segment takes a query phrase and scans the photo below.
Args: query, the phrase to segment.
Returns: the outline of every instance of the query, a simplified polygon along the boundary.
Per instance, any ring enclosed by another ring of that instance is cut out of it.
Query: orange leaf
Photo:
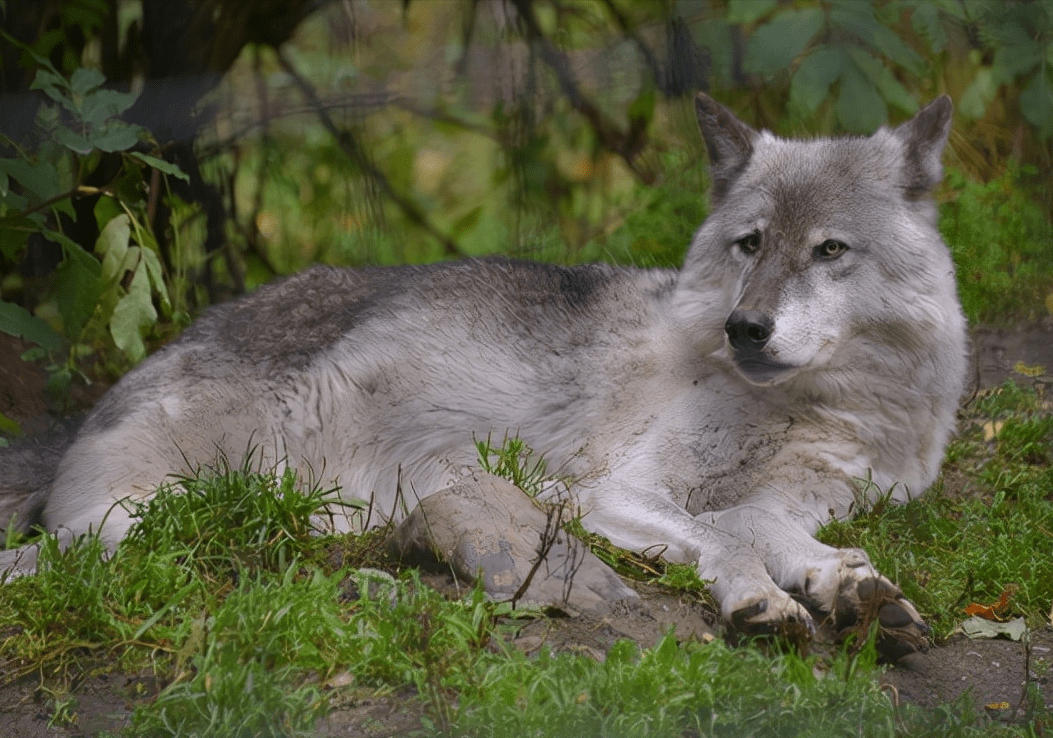
[[[1011,598],[1019,589],[1019,585],[1011,583],[1006,585],[997,601],[989,605],[985,605],[977,603],[972,603],[965,608],[965,614],[972,616],[978,616],[990,620],[1003,620],[999,612],[1007,609]]]

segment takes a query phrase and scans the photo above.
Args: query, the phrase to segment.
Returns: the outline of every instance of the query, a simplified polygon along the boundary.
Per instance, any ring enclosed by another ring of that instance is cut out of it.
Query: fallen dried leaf
[[[1020,641],[1023,637],[1027,630],[1024,618],[1018,618],[1005,622],[996,622],[978,617],[971,617],[962,622],[960,629],[967,637],[976,639],[981,638],[992,638],[1003,636],[1015,641]]]
[[[1003,421],[988,421],[983,424],[982,428],[985,442],[990,442],[996,439],[1004,424]]]
[[[1020,361],[1017,361],[1014,366],[1014,371],[1021,375],[1034,378],[1039,377],[1046,373],[1045,371],[1045,367],[1041,365],[1027,365]]]
[[[1003,620],[1000,612],[1007,609],[1011,598],[1019,589],[1019,585],[1011,583],[1005,586],[997,601],[989,605],[985,605],[978,603],[972,603],[965,608],[965,614],[973,616],[977,616],[991,620]]]

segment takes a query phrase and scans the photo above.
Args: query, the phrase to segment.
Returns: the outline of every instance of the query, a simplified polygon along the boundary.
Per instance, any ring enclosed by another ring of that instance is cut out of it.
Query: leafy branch
[[[144,128],[124,122],[120,117],[138,97],[105,87],[105,77],[95,69],[78,68],[67,79],[49,61],[19,44],[40,66],[30,89],[42,91],[52,104],[42,107],[37,121],[43,133],[35,150],[27,152],[8,140],[9,157],[0,159],[0,259],[17,262],[33,238],[56,244],[62,252],[51,294],[62,322],[59,330],[13,302],[0,301],[0,330],[39,345],[45,354],[57,354],[68,343],[76,344],[92,326],[104,327],[124,357],[133,362],[145,357],[144,333],[159,320],[154,300],[168,313],[171,309],[156,243],[146,215],[147,194],[143,169],[147,166],[165,175],[186,179],[185,173],[159,156],[159,150]],[[69,224],[77,222],[74,200],[97,197],[93,213],[100,235],[91,251],[69,236]],[[66,384],[74,371],[72,351],[64,364],[51,369]],[[104,185],[86,184],[90,177],[114,171]]]

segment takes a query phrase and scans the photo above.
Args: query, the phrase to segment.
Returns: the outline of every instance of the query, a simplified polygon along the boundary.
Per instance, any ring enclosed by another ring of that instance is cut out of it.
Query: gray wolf
[[[841,550],[818,543],[812,536],[827,520],[845,518],[882,493],[904,501],[934,482],[953,427],[966,371],[966,338],[951,258],[937,230],[931,191],[941,179],[941,154],[951,127],[951,100],[941,96],[904,124],[863,137],[791,141],[754,130],[706,95],[694,102],[710,161],[712,211],[693,239],[680,271],[591,265],[568,267],[501,260],[471,260],[427,266],[351,270],[317,267],[210,310],[177,340],[150,357],[114,386],[65,445],[4,452],[0,512],[73,536],[97,529],[110,547],[124,537],[130,522],[117,500],[146,497],[169,476],[256,448],[260,460],[337,483],[346,497],[374,500],[376,510],[397,512],[396,489],[412,501],[470,477],[476,462],[473,439],[517,435],[569,479],[585,526],[627,549],[663,551],[666,559],[696,564],[728,621],[747,632],[793,627],[810,631],[819,617],[847,624],[878,612],[881,626],[904,641],[921,644],[927,632],[922,617],[860,550]],[[33,550],[5,552],[2,567],[16,574],[34,570]]]

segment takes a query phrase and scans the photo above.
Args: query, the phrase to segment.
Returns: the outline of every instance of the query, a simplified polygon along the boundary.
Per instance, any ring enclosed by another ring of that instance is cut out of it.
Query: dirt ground
[[[975,705],[996,720],[1015,720],[1026,684],[1036,687],[1048,709],[1053,710],[1053,627],[1031,632],[1029,645],[1002,639],[970,639],[958,634],[931,649],[902,658],[881,678],[897,701],[931,707],[950,702],[969,692]],[[530,655],[546,645],[555,650],[570,650],[601,659],[615,641],[627,637],[646,647],[652,645],[674,625],[679,639],[709,640],[720,633],[715,614],[696,599],[674,595],[646,585],[637,585],[641,599],[602,618],[556,617],[526,621],[512,638],[515,645]],[[160,686],[144,674],[109,673],[86,678],[76,687],[70,711],[76,719],[66,724],[50,725],[54,704],[33,678],[0,686],[0,734],[9,738],[74,738],[122,728],[136,703],[154,697]],[[1008,377],[1053,386],[1053,325],[1046,324],[1010,331],[981,328],[974,333],[976,386],[998,385]],[[400,736],[420,728],[420,709],[409,695],[396,693],[380,697],[368,694],[354,695],[334,707],[327,720],[318,726],[320,736]],[[44,371],[18,359],[25,346],[0,334],[0,413],[18,421],[30,433],[48,426]],[[75,391],[73,410],[88,408],[104,388],[96,386]],[[1030,378],[1013,370],[1019,361],[1026,367],[1045,367]],[[440,589],[444,586],[439,577],[430,582]],[[1004,703],[1006,707],[984,707]]]

